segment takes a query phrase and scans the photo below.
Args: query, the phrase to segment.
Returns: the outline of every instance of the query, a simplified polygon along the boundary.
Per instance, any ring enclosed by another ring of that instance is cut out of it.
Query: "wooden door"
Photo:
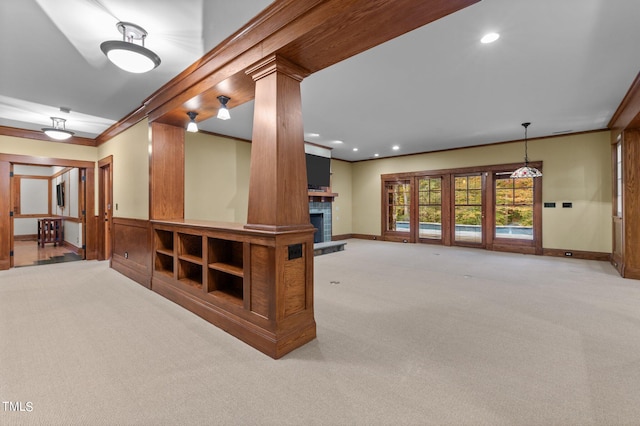
[[[98,241],[99,239],[98,256],[98,260],[106,260],[111,258],[112,248],[112,242],[111,233],[113,217],[113,191],[112,156],[99,161],[99,210]]]

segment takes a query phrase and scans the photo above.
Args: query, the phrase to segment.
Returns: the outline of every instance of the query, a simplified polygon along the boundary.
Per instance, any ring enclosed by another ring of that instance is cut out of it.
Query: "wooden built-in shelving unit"
[[[276,359],[315,337],[315,322],[313,318],[313,248],[312,231],[301,231],[276,233],[245,229],[239,225],[208,222],[152,221],[153,249],[154,256],[151,287],[155,291],[183,306]],[[291,256],[289,247],[301,247],[300,257]]]

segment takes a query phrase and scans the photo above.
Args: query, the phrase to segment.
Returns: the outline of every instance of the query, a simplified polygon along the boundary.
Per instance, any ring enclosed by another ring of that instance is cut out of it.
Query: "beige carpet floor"
[[[318,339],[275,361],[169,301],[109,269],[107,262],[87,261],[29,267],[0,272],[0,425],[13,425],[463,425],[640,425],[640,281],[621,279],[608,263],[492,252],[462,248],[349,240],[345,251],[315,257],[315,304]],[[26,411],[11,411],[20,405]]]

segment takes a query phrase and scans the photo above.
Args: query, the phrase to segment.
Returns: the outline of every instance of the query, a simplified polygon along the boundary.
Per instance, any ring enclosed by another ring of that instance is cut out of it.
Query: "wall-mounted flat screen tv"
[[[64,186],[64,182],[56,184],[56,193],[57,205],[60,207],[64,207],[64,201],[65,195]]]
[[[322,187],[328,187],[332,184],[330,183],[331,167],[331,158],[323,157],[310,154],[306,154],[306,163],[308,187],[310,189],[319,189]]]

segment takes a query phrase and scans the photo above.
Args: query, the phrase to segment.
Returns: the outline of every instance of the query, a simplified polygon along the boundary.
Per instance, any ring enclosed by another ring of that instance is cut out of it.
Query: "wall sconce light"
[[[226,96],[221,95],[216,98],[220,101],[221,105],[218,112],[217,117],[217,118],[222,120],[226,120],[230,119],[230,114],[226,104],[230,99],[230,98]]]
[[[530,178],[541,177],[542,173],[537,169],[529,166],[528,164],[527,141],[527,129],[531,122],[526,122],[521,124],[525,130],[525,149],[524,166],[516,170],[511,174],[510,178]]]
[[[74,133],[65,129],[65,125],[66,119],[54,117],[51,117],[52,123],[52,127],[42,128],[43,132],[49,137],[56,140],[64,140],[68,139],[74,135]]]
[[[123,37],[122,41],[116,40],[103,42],[100,47],[104,54],[108,57],[110,61],[123,70],[134,73],[143,73],[152,70],[158,66],[161,62],[160,58],[155,53],[144,46],[144,41],[147,35],[146,30],[139,26],[128,22],[118,22],[116,26]],[[133,40],[141,40],[141,45],[135,44]]]
[[[191,111],[186,113],[189,116],[190,120],[187,126],[187,131],[190,132],[198,132],[198,127],[196,122],[195,121],[195,117],[199,114]]]

